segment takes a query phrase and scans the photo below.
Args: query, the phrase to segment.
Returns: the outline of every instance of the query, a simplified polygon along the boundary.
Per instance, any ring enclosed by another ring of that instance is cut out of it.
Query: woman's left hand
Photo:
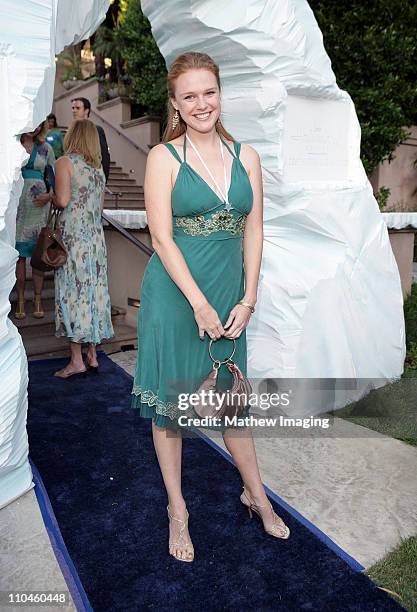
[[[50,196],[48,193],[44,193],[37,196],[33,199],[33,204],[37,207],[42,207],[46,205],[50,200]]]
[[[236,304],[230,312],[229,317],[224,327],[227,332],[223,335],[229,339],[234,339],[238,338],[247,326],[249,322],[250,317],[252,313],[247,307],[240,304]]]

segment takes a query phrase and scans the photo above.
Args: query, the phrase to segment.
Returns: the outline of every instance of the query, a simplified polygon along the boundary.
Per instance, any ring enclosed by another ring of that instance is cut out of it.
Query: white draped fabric
[[[27,156],[15,135],[33,129],[46,117],[52,107],[55,72],[55,55],[67,45],[76,43],[92,34],[104,18],[109,5],[109,0],[21,0],[17,3],[12,0],[0,0],[0,81],[2,85],[0,100],[0,149],[2,162],[0,176],[0,508],[32,487],[32,475],[28,460],[28,444],[26,432],[27,392],[27,362],[21,338],[13,324],[7,317],[10,310],[9,295],[15,281],[15,267],[18,252],[14,249],[16,209],[23,184],[20,172],[21,166]]]
[[[139,229],[144,229],[147,225],[147,216],[145,210],[122,210],[106,209],[102,212],[104,212],[106,216],[116,221],[121,224],[124,228],[136,230]],[[106,222],[103,223],[106,225]]]
[[[417,228],[417,212],[387,212],[381,214],[388,228],[394,229]]]

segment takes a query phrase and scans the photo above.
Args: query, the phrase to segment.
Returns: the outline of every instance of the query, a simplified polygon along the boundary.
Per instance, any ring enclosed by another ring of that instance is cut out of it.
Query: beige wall
[[[126,310],[126,324],[136,327],[138,310],[132,306],[128,306],[128,298],[140,300],[140,286],[142,281],[145,268],[149,260],[148,256],[116,231],[105,229],[105,236],[107,248],[108,266],[109,289],[112,305],[120,307]],[[133,230],[127,230],[148,246],[151,247],[151,242],[149,233],[141,232]]]
[[[102,117],[115,126],[119,128],[121,123],[130,120],[131,116],[131,109],[130,102],[125,98],[116,98],[103,103],[102,103],[97,106],[97,111]]]
[[[143,147],[148,148],[149,144],[153,145],[160,142],[160,121],[156,118],[145,117],[134,119],[121,123],[121,127],[123,128],[126,135],[136,142],[140,143]]]
[[[411,291],[413,271],[413,255],[415,234],[417,230],[396,230],[389,230],[389,237],[392,249],[396,260],[400,275],[403,295],[404,299]]]
[[[384,211],[417,211],[417,194],[413,195],[413,191],[417,189],[417,167],[412,166],[417,157],[417,126],[412,126],[406,129],[411,133],[409,138],[394,151],[394,158],[392,162],[385,161],[377,167],[370,177],[370,181],[375,193],[382,186],[390,188],[391,192],[387,205]]]
[[[68,127],[72,121],[71,100],[75,97],[84,97],[90,100],[91,105],[93,110],[97,107],[98,99],[98,85],[97,80],[93,79],[80,86],[65,91],[60,84],[55,81],[55,85],[53,111],[57,118],[58,124],[61,127]]]

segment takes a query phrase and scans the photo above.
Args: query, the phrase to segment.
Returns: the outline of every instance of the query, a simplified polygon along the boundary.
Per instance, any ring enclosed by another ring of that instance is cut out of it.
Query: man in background
[[[73,117],[74,120],[81,119],[88,119],[91,111],[91,102],[86,98],[82,97],[78,97],[71,100]],[[102,127],[96,125],[99,136],[102,159],[102,165],[105,176],[107,182],[109,176],[110,164],[110,156],[105,133]]]

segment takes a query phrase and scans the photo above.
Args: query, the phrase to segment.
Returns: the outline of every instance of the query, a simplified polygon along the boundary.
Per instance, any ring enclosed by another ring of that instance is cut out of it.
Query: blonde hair
[[[221,92],[221,85],[219,71],[219,67],[210,56],[204,53],[194,52],[186,52],[176,57],[170,67],[167,77],[168,102],[167,123],[162,139],[163,142],[167,142],[176,138],[185,133],[186,129],[186,125],[179,112],[179,121],[176,127],[172,130],[172,121],[176,111],[172,104],[171,99],[175,97],[175,81],[181,75],[192,69],[206,69],[213,73],[216,78],[219,89]],[[224,128],[219,117],[215,125],[216,131],[226,139],[234,142],[235,140]]]
[[[72,153],[83,156],[85,162],[95,168],[100,168],[101,164],[101,152],[98,132],[94,123],[88,119],[75,120],[71,125],[64,139],[64,153],[67,155]]]

